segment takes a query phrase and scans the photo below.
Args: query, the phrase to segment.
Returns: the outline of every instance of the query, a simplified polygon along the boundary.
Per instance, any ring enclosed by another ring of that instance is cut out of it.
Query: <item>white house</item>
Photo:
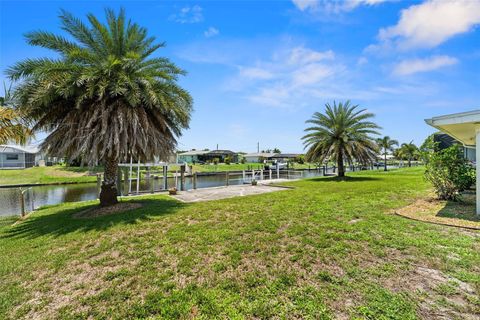
[[[22,147],[14,145],[0,145],[0,169],[12,168],[26,168],[35,166],[37,163],[37,156],[39,152],[38,148],[32,146],[26,147]]]
[[[245,161],[248,163],[258,163],[263,161],[264,160],[270,160],[274,155],[275,157],[276,153],[250,153],[244,155]]]
[[[466,112],[440,116],[429,119],[425,119],[426,123],[451,136],[468,148],[475,148],[477,162],[476,160],[476,211],[477,215],[480,215],[480,160],[480,148],[477,148],[477,145],[480,145],[480,110],[476,110],[474,111]]]

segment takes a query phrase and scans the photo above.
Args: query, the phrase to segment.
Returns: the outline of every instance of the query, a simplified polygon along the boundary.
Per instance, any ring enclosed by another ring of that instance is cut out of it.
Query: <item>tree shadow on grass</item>
[[[25,220],[11,227],[0,235],[0,239],[5,238],[34,238],[47,235],[56,237],[75,232],[85,233],[91,231],[103,231],[108,229],[117,225],[132,225],[174,213],[180,209],[189,205],[173,199],[165,198],[159,198],[155,199],[140,199],[128,200],[137,203],[141,203],[143,207],[135,209],[104,216],[92,218],[76,218],[72,216],[76,213],[92,208],[98,205],[97,203],[83,204],[81,205],[67,204],[63,206],[52,206],[41,208],[30,216]],[[68,208],[74,206],[76,208]]]
[[[355,182],[374,181],[378,181],[383,179],[375,177],[357,176],[347,176],[343,177],[331,176],[324,176],[326,177],[321,177],[313,178],[309,179],[309,181],[322,182]]]

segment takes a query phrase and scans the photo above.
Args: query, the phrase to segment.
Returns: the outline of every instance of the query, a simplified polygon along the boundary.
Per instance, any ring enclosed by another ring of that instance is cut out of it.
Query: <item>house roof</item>
[[[261,157],[268,158],[272,157],[276,155],[276,153],[247,153],[249,154],[245,154],[244,157]]]
[[[476,131],[480,129],[480,110],[475,110],[473,111],[446,115],[430,118],[432,119],[425,119],[426,123],[448,134],[465,145],[472,146],[476,144],[475,138],[476,136]]]
[[[282,153],[279,153],[272,157],[275,158],[294,158],[299,156],[299,154]]]
[[[183,156],[187,156],[202,155],[206,154],[210,151],[200,150],[191,150],[193,151],[182,152],[184,153],[179,153],[179,155]]]
[[[26,146],[8,145],[0,145],[0,153],[28,153],[35,154],[39,152],[39,148],[36,146]]]
[[[204,155],[222,155],[226,154],[231,155],[236,154],[232,151],[228,150],[191,150],[193,151],[182,152],[184,153],[179,153],[180,156],[185,156]]]
[[[219,155],[228,154],[230,155],[235,154],[233,151],[229,150],[213,150],[207,153],[208,154],[213,155],[217,155],[217,154]]]

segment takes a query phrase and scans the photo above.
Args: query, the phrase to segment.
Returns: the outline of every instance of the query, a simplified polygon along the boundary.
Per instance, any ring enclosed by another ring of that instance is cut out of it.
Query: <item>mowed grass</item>
[[[0,185],[32,184],[43,184],[66,183],[71,183],[92,182],[96,181],[96,177],[88,174],[92,170],[95,172],[100,169],[90,169],[86,167],[82,168],[76,167],[54,166],[49,167],[35,167],[23,169],[12,169],[0,170]]]
[[[268,194],[192,204],[180,203],[166,196],[149,196],[130,200],[143,204],[141,209],[93,219],[73,219],[73,214],[96,203],[68,204],[43,209],[16,225],[0,224],[0,318],[11,319],[167,319],[178,318],[221,319],[282,318],[326,319],[438,319],[439,315],[451,319],[477,319],[480,314],[480,240],[479,233],[414,221],[391,214],[393,209],[403,206],[428,193],[429,186],[423,180],[421,167],[387,172],[356,172],[343,182],[333,178],[317,178],[288,183],[296,188]]]

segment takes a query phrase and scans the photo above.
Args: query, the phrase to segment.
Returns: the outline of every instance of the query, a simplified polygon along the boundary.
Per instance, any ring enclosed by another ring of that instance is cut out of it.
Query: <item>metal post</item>
[[[196,171],[193,175],[193,189],[196,189],[197,187],[197,175]]]
[[[273,170],[269,169],[269,180],[272,180],[272,171]]]
[[[326,172],[327,170],[325,164],[322,168],[323,172],[323,176],[326,176]]]
[[[264,180],[264,173],[262,168],[260,171],[260,180]]]
[[[166,190],[168,189],[168,167],[169,166],[165,165],[163,167],[163,189]]]
[[[136,193],[139,194],[140,188],[140,160],[138,160],[137,167],[137,180],[136,189]]]
[[[225,176],[226,186],[229,186],[229,174],[227,170],[225,173]]]
[[[255,171],[256,170],[252,169],[252,181],[255,180]]]
[[[245,182],[246,176],[245,170],[242,171],[242,176],[243,182]]]
[[[280,173],[279,164],[277,163],[276,167],[277,175],[277,179],[280,179]]]
[[[21,216],[24,217],[25,215],[25,204],[24,193],[22,189],[20,188],[19,187],[20,192],[20,196],[21,212]]]
[[[175,180],[174,178],[175,182],[175,188],[177,188],[178,184],[178,172],[176,169],[175,174]]]
[[[185,165],[181,165],[183,166],[180,166],[180,173],[181,177],[180,182],[180,190],[183,191],[184,191],[185,187],[185,169],[186,169]]]
[[[132,192],[132,179],[133,163],[133,159],[132,155],[130,160],[129,179],[129,186],[128,193],[131,194]]]
[[[150,182],[150,189],[151,193],[154,193],[154,178],[155,176],[150,174],[150,178],[149,176]]]

